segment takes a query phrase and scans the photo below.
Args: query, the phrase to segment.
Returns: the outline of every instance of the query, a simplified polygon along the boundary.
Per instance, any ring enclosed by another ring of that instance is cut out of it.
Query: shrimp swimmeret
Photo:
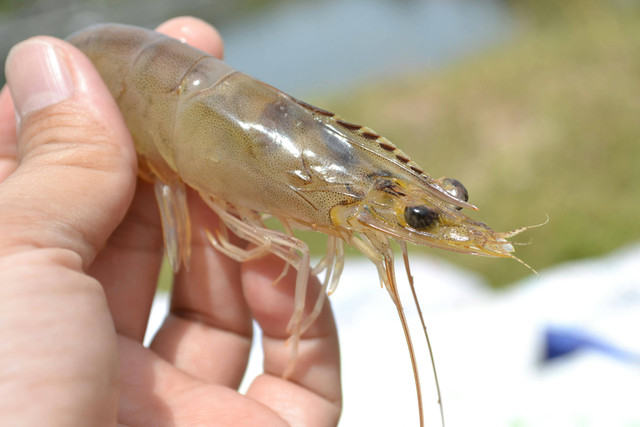
[[[394,254],[389,241],[398,241],[409,273],[406,242],[477,255],[517,259],[507,239],[529,228],[499,233],[461,213],[461,208],[477,209],[468,202],[467,190],[458,180],[447,178],[434,179],[391,142],[369,128],[344,121],[339,116],[296,99],[235,69],[195,48],[155,32],[131,26],[108,24],[88,28],[68,38],[90,58],[116,99],[134,139],[139,159],[141,176],[154,182],[162,219],[166,253],[175,272],[190,259],[190,228],[185,195],[185,185],[195,189],[221,220],[219,229],[206,232],[212,244],[225,255],[242,262],[272,252],[297,270],[294,310],[289,324],[291,361],[284,375],[289,376],[295,367],[298,340],[319,314],[326,294],[335,290],[344,265],[344,241],[361,251],[377,268],[380,280],[396,305],[409,348],[420,409],[421,425],[423,419],[420,387],[413,347],[400,303],[394,269]],[[312,269],[308,245],[293,236],[293,229],[317,231],[328,235],[327,255]],[[308,274],[324,274],[322,291],[310,315],[303,317]],[[267,228],[263,221],[267,216],[277,218],[283,225],[285,233]],[[251,249],[235,246],[228,237],[230,232],[253,244]]]

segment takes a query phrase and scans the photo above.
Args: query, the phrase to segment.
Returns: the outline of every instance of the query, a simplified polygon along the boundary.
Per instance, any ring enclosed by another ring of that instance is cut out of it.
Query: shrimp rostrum
[[[295,306],[289,325],[292,362],[295,358],[298,340],[319,314],[325,294],[335,291],[344,263],[344,241],[359,250],[376,265],[382,283],[402,316],[394,269],[394,253],[389,241],[399,241],[406,262],[406,242],[477,255],[514,258],[512,244],[506,240],[525,229],[499,233],[461,213],[462,208],[473,209],[463,184],[451,178],[434,179],[391,142],[369,128],[344,121],[341,117],[303,102],[234,69],[227,64],[181,42],[149,30],[121,25],[105,24],[83,30],[68,38],[92,60],[120,107],[135,142],[142,177],[153,181],[162,219],[166,253],[174,270],[189,262],[190,229],[184,185],[192,187],[221,219],[218,229],[206,231],[210,241],[219,251],[240,262],[272,252],[297,270]],[[308,246],[292,234],[295,229],[318,231],[328,236],[326,256],[312,269]],[[322,293],[310,314],[304,318],[305,295],[309,274],[324,274]],[[283,232],[265,227],[265,217],[275,217],[283,224]],[[249,249],[232,244],[230,232],[253,244]],[[407,338],[406,320],[401,317]],[[285,376],[295,367],[291,362]]]

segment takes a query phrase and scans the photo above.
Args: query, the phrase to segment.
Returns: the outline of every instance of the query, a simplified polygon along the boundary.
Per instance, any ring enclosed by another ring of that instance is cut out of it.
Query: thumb
[[[125,214],[132,197],[135,185],[136,167],[135,153],[128,130],[114,100],[89,60],[73,46],[60,40],[48,37],[36,37],[16,45],[8,55],[5,72],[15,108],[18,133],[18,168],[0,186],[0,255],[35,248],[64,248],[75,252],[81,257],[82,265],[85,269]]]

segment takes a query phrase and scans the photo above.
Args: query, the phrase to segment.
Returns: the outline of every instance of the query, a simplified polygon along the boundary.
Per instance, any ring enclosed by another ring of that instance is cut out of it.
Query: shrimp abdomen
[[[194,82],[194,74],[198,76],[200,84],[210,86],[233,69],[221,61],[195,48],[186,48],[184,43],[155,32],[132,26],[108,24],[100,24],[70,35],[68,40],[85,53],[94,65],[117,102],[132,135],[138,152],[154,170],[155,174],[167,181],[176,169],[175,164],[174,128],[176,119],[176,109],[183,92]]]

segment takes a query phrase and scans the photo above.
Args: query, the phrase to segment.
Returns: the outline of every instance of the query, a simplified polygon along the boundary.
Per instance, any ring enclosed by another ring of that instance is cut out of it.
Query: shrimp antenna
[[[434,376],[439,408],[442,427],[445,427],[445,422],[443,404],[436,367],[434,356],[423,315],[421,309],[415,290],[413,278],[410,269],[407,247],[405,241],[398,241],[399,245],[402,251],[405,268],[413,298],[424,333],[429,352],[432,367]]]
[[[544,222],[537,224],[529,226],[522,227],[508,232],[496,233],[501,237],[506,239],[512,237],[530,229],[540,227],[546,225],[550,220],[548,213]],[[507,254],[507,256],[515,260],[524,266],[537,276],[539,276],[539,274],[535,269],[525,262],[516,256],[511,254]],[[523,243],[511,242],[511,244],[527,245],[529,243]]]
[[[532,267],[528,264],[519,258],[514,255],[510,254],[509,253],[509,258],[511,258],[515,260],[524,266],[528,269],[534,274],[539,277],[539,273]]]
[[[416,392],[418,403],[420,427],[424,427],[424,415],[422,394],[417,362],[413,345],[407,321],[401,304],[394,273],[392,261],[390,262],[385,258],[387,276],[390,286],[389,288],[392,294],[395,305],[400,319],[407,344],[410,356],[416,389]]]
[[[544,222],[537,224],[518,228],[514,230],[507,232],[496,233],[501,236],[499,237],[507,238],[507,239],[517,235],[527,230],[540,227],[546,225],[550,220],[550,218],[548,214],[546,214],[546,218]]]

